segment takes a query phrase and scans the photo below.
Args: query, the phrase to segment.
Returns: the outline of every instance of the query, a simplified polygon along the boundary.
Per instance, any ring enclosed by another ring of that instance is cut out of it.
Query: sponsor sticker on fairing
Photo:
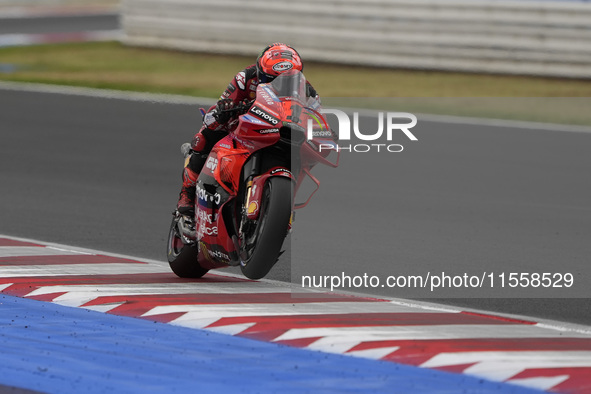
[[[243,119],[250,122],[257,124],[264,125],[264,122],[259,119],[252,116],[246,115],[244,115]]]
[[[283,175],[293,176],[290,170],[285,168],[278,168],[273,170],[269,173],[272,175],[276,175],[274,174],[280,173]]]
[[[279,100],[275,94],[273,93],[271,89],[269,89],[265,86],[260,90],[259,95],[262,100],[264,100],[267,105],[274,105],[276,101],[277,103]]]
[[[251,113],[255,116],[273,125],[275,125],[279,124],[279,120],[265,111],[255,105],[253,105],[250,110],[250,114]]]
[[[218,164],[218,160],[217,159],[213,157],[209,157],[206,163],[206,167],[210,169],[212,172],[215,171],[216,168]]]
[[[257,131],[261,134],[265,134],[278,133],[279,131],[279,129],[278,128],[275,128],[271,129],[265,129],[259,130]]]

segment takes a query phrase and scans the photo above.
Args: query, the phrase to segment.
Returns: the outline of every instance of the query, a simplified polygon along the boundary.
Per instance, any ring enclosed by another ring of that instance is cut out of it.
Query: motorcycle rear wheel
[[[173,218],[169,232],[167,246],[167,255],[169,264],[172,270],[178,277],[185,278],[200,278],[208,272],[208,269],[201,267],[198,263],[198,248],[194,245],[188,245],[183,243],[180,237],[178,228],[177,221]]]
[[[245,238],[247,252],[243,254],[243,260],[241,264],[242,273],[249,279],[261,279],[269,272],[278,259],[285,238],[287,234],[291,214],[292,182],[289,178],[281,177],[272,177],[265,183],[259,217],[249,236]]]

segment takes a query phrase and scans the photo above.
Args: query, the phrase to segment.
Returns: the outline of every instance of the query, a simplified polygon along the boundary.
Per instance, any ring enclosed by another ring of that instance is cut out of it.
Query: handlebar
[[[242,112],[246,112],[252,105],[254,101],[254,100],[250,101],[246,101],[227,109],[219,110],[218,113],[223,113]]]

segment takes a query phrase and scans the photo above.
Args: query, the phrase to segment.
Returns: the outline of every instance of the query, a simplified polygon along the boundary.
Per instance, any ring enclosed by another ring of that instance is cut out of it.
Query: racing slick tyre
[[[258,220],[253,221],[243,218],[248,222],[242,235],[241,252],[241,271],[248,279],[259,279],[264,277],[278,260],[283,242],[287,234],[291,215],[292,187],[292,181],[285,177],[271,177],[265,185],[261,201],[261,206]]]
[[[178,277],[185,278],[200,278],[208,272],[208,269],[202,268],[198,263],[198,250],[197,246],[184,244],[180,236],[177,224],[177,220],[173,219],[169,232],[167,246],[167,255],[169,264],[172,270]]]

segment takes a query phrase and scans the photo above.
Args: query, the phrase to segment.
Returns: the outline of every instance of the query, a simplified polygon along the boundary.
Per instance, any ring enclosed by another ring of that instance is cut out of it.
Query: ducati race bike
[[[175,212],[169,232],[167,247],[168,260],[173,273],[182,278],[200,278],[211,269],[232,266],[240,266],[243,274],[249,279],[260,279],[268,273],[279,258],[284,240],[291,230],[294,210],[307,205],[321,183],[309,171],[318,163],[338,167],[338,151],[334,161],[331,152],[337,151],[337,137],[320,112],[320,101],[314,97],[307,97],[306,79],[302,73],[294,70],[280,75],[270,83],[257,85],[256,100],[224,111],[234,111],[234,120],[228,124],[228,135],[219,141],[211,151],[197,180],[194,217],[189,217]],[[314,189],[303,203],[295,203],[295,196],[305,178],[311,179],[315,185]]]

